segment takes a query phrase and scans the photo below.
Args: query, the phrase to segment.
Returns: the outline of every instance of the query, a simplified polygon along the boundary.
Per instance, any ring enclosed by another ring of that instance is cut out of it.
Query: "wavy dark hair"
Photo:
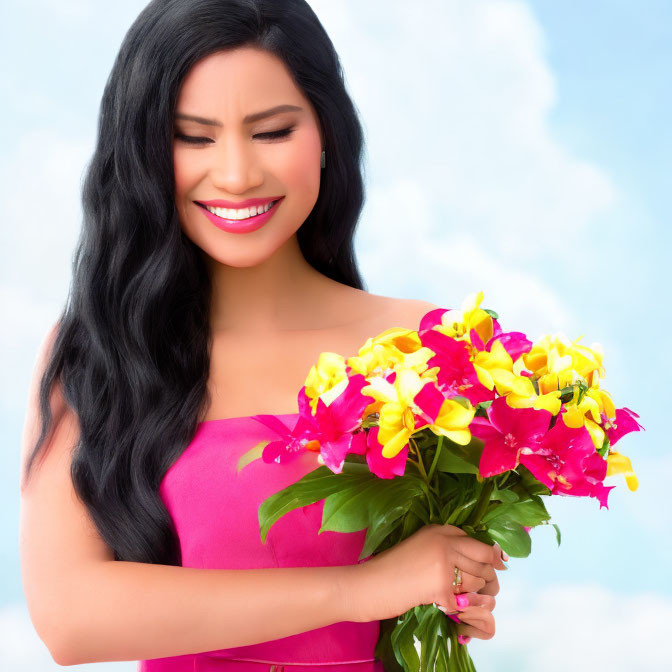
[[[181,82],[194,63],[214,52],[247,46],[264,49],[283,60],[300,88],[313,105],[321,122],[328,159],[316,204],[297,232],[301,253],[313,267],[330,278],[359,289],[365,288],[354,257],[353,238],[364,200],[363,157],[364,136],[356,108],[347,93],[340,59],[320,21],[305,0],[152,0],[129,28],[107,81],[101,101],[95,149],[87,168],[82,190],[83,226],[73,257],[72,281],[39,389],[41,432],[26,465],[26,477],[54,421],[49,400],[55,382],[61,384],[65,400],[79,418],[80,434],[70,466],[73,485],[105,542],[113,549],[116,560],[179,565],[181,560],[179,541],[170,516],[158,493],[163,475],[189,444],[209,401],[207,386],[212,341],[209,320],[211,285],[202,250],[183,234],[175,207],[172,144],[175,105]]]

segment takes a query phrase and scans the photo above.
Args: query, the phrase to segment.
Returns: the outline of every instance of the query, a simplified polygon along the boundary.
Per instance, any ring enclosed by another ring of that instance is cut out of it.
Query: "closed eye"
[[[288,136],[296,129],[293,127],[286,128],[276,131],[257,134],[252,137],[258,138],[266,138],[271,140],[280,139]],[[178,133],[175,133],[175,138],[189,144],[204,144],[214,142],[210,138],[190,136]]]

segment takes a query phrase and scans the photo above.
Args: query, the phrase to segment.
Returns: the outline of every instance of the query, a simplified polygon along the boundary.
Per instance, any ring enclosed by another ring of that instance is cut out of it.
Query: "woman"
[[[461,633],[487,639],[495,633],[491,614],[498,585],[494,567],[502,569],[500,550],[469,538],[452,526],[431,526],[363,564],[356,563],[365,536],[318,532],[321,506],[307,507],[270,531],[268,546],[261,545],[254,517],[259,502],[298,474],[256,465],[256,477],[229,481],[238,455],[264,437],[264,427],[251,416],[266,412],[290,421],[306,374],[322,350],[354,354],[367,338],[391,326],[415,328],[432,304],[370,294],[363,289],[351,241],[363,202],[362,130],[343,81],[338,57],[319,20],[303,0],[154,0],[143,10],[126,35],[103,94],[97,144],[83,188],[84,224],[75,259],[71,292],[61,318],[45,339],[36,365],[23,442],[21,549],[24,589],[35,628],[59,664],[140,659],[140,670],[293,670],[379,670],[373,654],[380,620],[397,616],[413,606],[435,602],[455,613],[454,567],[459,567],[470,604],[461,614]],[[263,208],[266,212],[248,211],[249,199]]]

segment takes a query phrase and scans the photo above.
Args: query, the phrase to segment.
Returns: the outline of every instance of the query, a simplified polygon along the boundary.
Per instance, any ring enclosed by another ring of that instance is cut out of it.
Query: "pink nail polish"
[[[467,595],[465,594],[457,594],[456,597],[457,608],[462,609],[469,605],[469,599]]]
[[[468,644],[472,637],[463,635],[458,635],[458,640],[459,644],[465,645]]]

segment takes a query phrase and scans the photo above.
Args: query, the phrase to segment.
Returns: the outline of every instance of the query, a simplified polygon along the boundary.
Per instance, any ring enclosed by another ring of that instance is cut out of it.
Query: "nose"
[[[233,194],[244,193],[263,183],[263,169],[252,143],[242,138],[238,137],[228,139],[218,144],[217,151],[212,153],[213,163],[211,169],[212,182],[214,186]]]

